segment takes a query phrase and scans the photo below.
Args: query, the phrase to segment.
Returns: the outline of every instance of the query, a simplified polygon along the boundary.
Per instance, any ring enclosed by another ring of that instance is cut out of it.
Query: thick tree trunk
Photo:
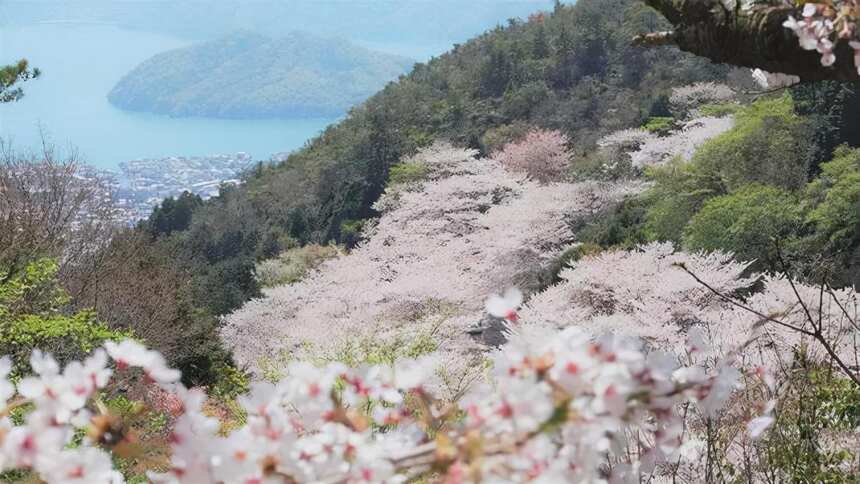
[[[760,69],[769,72],[797,75],[804,81],[830,80],[849,81],[860,80],[857,69],[853,61],[853,50],[844,42],[840,42],[836,49],[836,63],[831,67],[822,67],[819,53],[801,49],[797,38],[793,32],[782,25],[790,14],[798,18],[800,14],[795,8],[783,6],[763,6],[748,10],[727,6],[740,1],[720,0],[644,0],[644,2],[664,15],[674,27],[674,31],[648,34],[635,38],[635,42],[644,45],[676,45],[682,50],[711,59],[715,62]]]

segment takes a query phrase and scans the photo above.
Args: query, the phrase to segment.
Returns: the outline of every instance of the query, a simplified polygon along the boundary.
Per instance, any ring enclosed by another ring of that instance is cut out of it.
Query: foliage
[[[343,245],[347,248],[353,248],[360,242],[363,236],[363,232],[364,228],[367,224],[368,220],[346,220],[341,223],[340,228],[341,240],[343,241]]]
[[[217,367],[214,371],[218,376],[216,381],[209,390],[209,395],[216,398],[226,401],[233,399],[240,395],[248,392],[250,388],[250,380],[248,375],[232,365],[222,364]]]
[[[389,340],[370,339],[354,340],[346,341],[344,345],[336,350],[333,356],[335,361],[354,367],[383,364],[392,365],[402,359],[415,359],[438,351],[438,344],[430,333],[420,333],[412,335],[407,335]]]
[[[573,245],[560,254],[553,262],[548,271],[550,276],[548,283],[544,286],[548,287],[550,284],[555,284],[562,281],[560,275],[563,270],[585,257],[596,255],[603,250],[599,245],[590,243],[581,243]]]
[[[647,119],[642,128],[649,132],[659,134],[666,134],[674,128],[675,124],[675,119],[671,117],[654,116]]]
[[[419,160],[397,164],[391,167],[389,175],[388,186],[407,185],[419,182],[424,180],[428,174],[429,168],[426,163]]]
[[[731,193],[708,200],[684,228],[683,245],[687,250],[694,251],[703,250],[707,251],[720,250],[732,252],[739,260],[758,261],[766,267],[778,267],[777,254],[777,242],[794,238],[800,231],[803,221],[795,196],[780,188],[754,184],[750,184]]]
[[[645,230],[648,237],[653,240],[681,241],[684,227],[709,199],[730,193],[750,183],[757,183],[774,186],[789,190],[797,190],[805,185],[808,173],[805,138],[801,134],[804,127],[803,119],[794,114],[791,98],[783,98],[760,100],[740,110],[735,117],[735,126],[727,132],[705,143],[694,155],[690,162],[676,160],[665,166],[650,169],[648,173],[655,182],[655,186],[647,196],[652,203],[647,215]]]
[[[843,146],[837,149],[832,161],[822,164],[820,176],[808,185],[806,192],[807,221],[814,226],[815,232],[805,242],[810,246],[809,251],[817,250],[834,257],[835,281],[857,285],[860,281],[858,267],[860,267],[860,150]]]
[[[755,260],[758,269],[783,270],[786,262],[798,274],[813,280],[825,278],[837,286],[855,284],[860,251],[858,212],[858,154],[847,146],[831,150],[827,144],[856,129],[843,114],[823,112],[814,102],[814,89],[799,93],[799,106],[788,97],[761,100],[737,110],[734,128],[704,144],[688,162],[677,159],[665,165],[648,168],[645,173],[656,183],[641,199],[647,209],[644,221],[632,219],[626,230],[643,234],[649,240],[670,240],[695,250],[724,250],[734,252],[742,260]],[[823,124],[833,127],[826,138],[803,137],[801,132]],[[833,152],[833,160],[819,164],[818,158],[829,151]],[[818,88],[830,100],[829,86]],[[785,260],[776,261],[777,247]],[[800,117],[794,111],[810,113]]]
[[[109,327],[120,330],[133,330],[135,335],[163,353],[171,364],[182,369],[187,384],[210,385],[218,378],[212,370],[230,360],[230,355],[223,349],[219,340],[212,335],[217,331],[218,319],[205,307],[195,305],[195,279],[189,276],[190,269],[197,261],[181,258],[180,247],[175,239],[179,234],[155,240],[146,232],[128,231],[116,235],[102,253],[93,277],[97,282],[76,289],[72,303],[77,309],[93,308]],[[220,297],[219,293],[213,291],[213,297]]]
[[[809,157],[810,176],[818,173],[820,164],[833,158],[835,149],[842,144],[857,146],[860,135],[860,83],[824,81],[815,83],[805,83],[794,86],[790,90],[795,106],[795,111],[806,119],[809,126],[807,136],[811,142]]]
[[[571,176],[577,180],[602,180],[613,181],[633,178],[642,173],[634,167],[629,151],[637,149],[635,143],[614,145],[601,147],[591,152],[576,156],[571,160],[570,167]]]
[[[737,114],[741,109],[741,105],[733,102],[729,102],[725,103],[713,103],[705,104],[699,107],[698,111],[702,116],[719,117],[723,117]]]
[[[693,163],[699,169],[698,176],[718,178],[725,191],[731,191],[750,182],[773,185],[789,189],[798,189],[805,185],[809,171],[806,154],[809,147],[805,134],[807,128],[803,119],[795,114],[792,98],[787,95],[780,98],[760,100],[745,107],[736,114],[734,129],[708,142],[694,155]]]
[[[405,72],[412,64],[411,59],[369,50],[342,40],[321,38],[306,33],[294,32],[276,40],[253,32],[237,32],[221,38],[158,54],[140,64],[117,83],[108,95],[108,101],[123,109],[181,116],[209,116],[231,118],[285,117],[338,117]]]
[[[58,264],[49,259],[40,259],[27,264],[22,271],[14,275],[0,271],[0,352],[13,357],[16,371],[26,371],[29,366],[28,359],[34,348],[52,351],[62,361],[79,359],[107,340],[113,340],[128,337],[129,332],[113,331],[97,320],[94,313],[86,310],[69,315],[63,312],[69,301],[67,294],[60,286],[57,280]]]
[[[506,168],[515,172],[521,172],[541,182],[546,183],[559,180],[567,171],[570,161],[571,154],[568,148],[569,142],[563,134],[557,131],[532,130],[522,140],[508,144],[499,152],[492,156]]]
[[[27,61],[23,59],[14,64],[0,66],[0,103],[5,103],[17,101],[23,97],[23,90],[20,86],[20,83],[39,77],[41,73],[38,69],[31,69]]]
[[[153,236],[168,235],[175,231],[183,231],[188,229],[191,222],[192,212],[203,204],[203,200],[197,195],[186,191],[176,198],[170,197],[163,199],[160,204],[156,205],[147,221],[144,222],[145,227]]]
[[[592,244],[605,248],[616,248],[631,249],[647,242],[643,229],[646,211],[648,207],[643,198],[638,196],[632,196],[624,199],[619,203],[609,208],[599,211],[591,217],[572,227],[578,240],[586,244]]]
[[[334,245],[321,245],[312,244],[287,250],[274,259],[269,259],[261,262],[257,265],[256,274],[260,284],[264,287],[274,287],[294,283],[300,280],[310,271],[329,259],[343,255],[343,249]]]
[[[847,432],[849,436],[860,424],[860,389],[850,381],[837,375],[829,367],[809,360],[801,351],[794,359],[791,372],[785,379],[785,387],[775,412],[776,419],[768,437],[757,445],[764,456],[764,474],[776,481],[846,483],[855,482],[858,470],[856,446],[845,445],[842,435]]]
[[[485,153],[493,153],[499,151],[506,145],[513,142],[520,141],[530,131],[530,126],[524,122],[520,121],[488,129],[482,136],[480,140],[480,149]]]

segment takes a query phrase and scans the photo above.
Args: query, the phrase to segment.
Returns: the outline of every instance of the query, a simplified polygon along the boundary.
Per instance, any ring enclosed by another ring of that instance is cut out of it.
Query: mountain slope
[[[225,191],[195,209],[186,230],[160,233],[154,225],[145,223],[138,229],[156,240],[151,246],[152,257],[163,258],[190,276],[175,296],[198,311],[168,324],[172,326],[218,325],[218,316],[232,312],[261,291],[254,277],[255,264],[296,245],[334,241],[349,242],[356,229],[380,214],[372,207],[382,193],[392,167],[438,138],[489,153],[534,127],[559,130],[572,141],[570,148],[580,154],[594,151],[597,139],[616,130],[641,126],[650,116],[665,116],[671,88],[699,81],[724,79],[730,69],[713,65],[669,48],[646,49],[630,45],[632,35],[653,30],[665,21],[637,0],[580,0],[573,6],[559,4],[553,12],[533,14],[528,20],[515,20],[455,47],[447,53],[415,68],[354,109],[342,120],[281,162],[260,165],[246,174],[242,185]]]
[[[239,364],[260,376],[283,358],[335,358],[364,341],[390,341],[402,347],[429,337],[448,357],[445,361],[469,364],[464,356],[477,347],[468,335],[484,317],[484,298],[514,285],[530,295],[550,285],[578,243],[581,228],[629,196],[641,194],[649,184],[638,178],[609,181],[560,181],[544,184],[508,169],[492,158],[477,158],[477,151],[458,148],[440,141],[403,161],[404,165],[424,167],[423,179],[390,184],[374,207],[383,215],[365,229],[365,241],[348,254],[325,262],[298,282],[264,290],[263,298],[253,300],[225,318],[221,338]],[[661,165],[676,157],[680,157],[733,126],[732,118],[697,117],[660,139],[627,129],[603,138],[601,145],[616,144],[626,146],[641,167]],[[478,340],[490,344],[499,337],[491,330]],[[639,145],[626,142],[632,135],[649,138]]]
[[[356,342],[372,339],[430,336],[444,343],[445,351],[461,352],[471,346],[464,330],[481,320],[485,295],[516,285],[524,290],[535,290],[552,278],[553,263],[573,240],[569,225],[588,217],[628,195],[642,190],[640,181],[611,184],[592,182],[542,184],[507,170],[492,159],[475,159],[476,152],[438,143],[409,160],[428,166],[428,180],[399,193],[374,228],[369,230],[369,239],[348,255],[331,260],[299,282],[266,290],[264,299],[251,301],[227,319],[221,336],[239,364],[261,374],[261,362],[276,360],[283,353],[309,352],[312,357],[333,356]]]
[[[242,118],[265,117],[339,116],[406,71],[413,64],[409,59],[372,51],[339,39],[328,39],[297,32],[275,40],[255,33],[239,32],[216,40],[159,54],[145,61],[121,79],[107,96],[111,103],[123,109],[181,116],[238,117]]]

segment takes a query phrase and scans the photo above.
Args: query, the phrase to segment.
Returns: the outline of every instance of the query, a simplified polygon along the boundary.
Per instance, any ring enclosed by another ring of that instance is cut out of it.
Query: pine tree
[[[532,52],[533,58],[542,59],[548,57],[550,53],[549,44],[543,23],[540,23],[537,28],[533,43]]]
[[[501,96],[505,91],[510,81],[511,75],[511,66],[503,49],[497,46],[493,46],[491,50],[489,58],[483,66],[480,77],[480,88],[482,96],[496,97]]]
[[[21,87],[15,85],[36,78],[42,73],[36,68],[31,69],[27,61],[23,59],[16,63],[0,67],[0,103],[5,103],[17,101],[22,98],[24,94]]]
[[[811,124],[810,135],[813,141],[810,153],[810,178],[818,173],[820,164],[830,160],[836,147],[842,144],[858,146],[860,138],[860,83],[829,81],[801,84],[792,88],[791,92],[796,112],[808,118]]]

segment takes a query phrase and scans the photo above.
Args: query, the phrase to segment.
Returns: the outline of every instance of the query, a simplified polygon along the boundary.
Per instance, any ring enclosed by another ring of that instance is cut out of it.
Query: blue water
[[[266,120],[229,120],[202,118],[179,118],[126,112],[113,107],[107,102],[106,95],[117,81],[137,64],[158,52],[186,45],[188,41],[174,37],[98,24],[72,24],[52,23],[15,28],[3,27],[0,31],[0,64],[24,58],[43,70],[43,77],[23,85],[26,95],[18,103],[0,104],[0,137],[11,141],[15,149],[21,151],[38,148],[43,132],[59,148],[75,148],[83,160],[100,168],[116,169],[120,162],[134,159],[174,156],[195,156],[247,152],[258,159],[266,159],[273,153],[294,150],[335,120],[329,119]]]

